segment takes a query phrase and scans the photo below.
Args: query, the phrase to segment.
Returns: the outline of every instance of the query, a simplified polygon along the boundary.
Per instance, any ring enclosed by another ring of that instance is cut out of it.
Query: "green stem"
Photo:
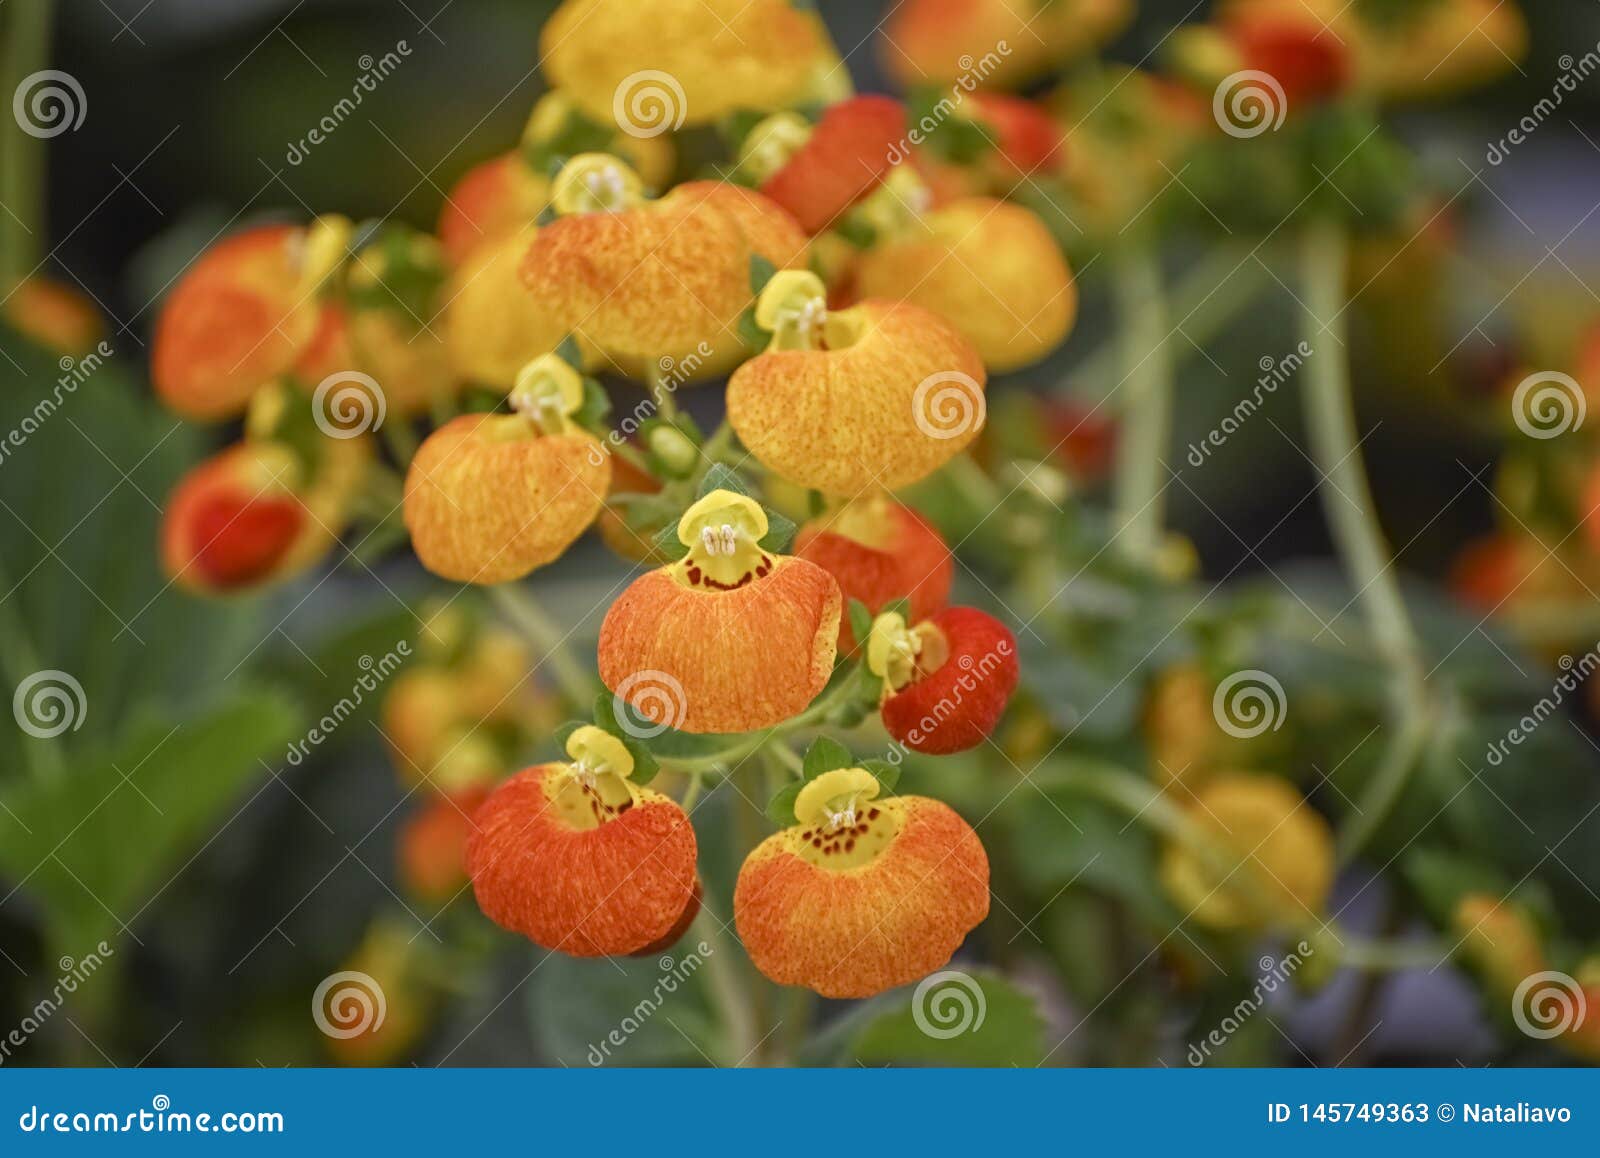
[[[385,420],[379,428],[380,436],[399,467],[403,470],[408,468],[418,449],[419,444],[416,434],[409,421],[403,418]]]
[[[574,658],[565,647],[565,634],[528,591],[514,584],[501,584],[490,588],[491,596],[506,616],[530,641],[541,654],[542,661],[548,663],[560,689],[574,706],[586,708],[599,684]]]
[[[1168,346],[1168,321],[1158,254],[1143,247],[1125,251],[1112,259],[1123,354],[1125,402],[1113,487],[1113,518],[1119,548],[1125,556],[1140,563],[1152,560],[1160,544],[1163,521],[1163,458],[1171,436],[1172,370]]]
[[[690,938],[697,945],[706,944],[705,963],[711,998],[720,1023],[727,1031],[723,1063],[730,1066],[744,1066],[758,1047],[760,1041],[747,981],[732,953],[729,941],[715,917],[703,906],[691,927]]]
[[[1345,291],[1347,240],[1341,227],[1329,221],[1309,225],[1301,247],[1302,323],[1307,348],[1313,351],[1305,367],[1304,405],[1312,457],[1323,476],[1318,487],[1334,543],[1364,613],[1373,642],[1390,670],[1394,731],[1379,771],[1369,784],[1354,819],[1341,839],[1341,855],[1346,861],[1355,855],[1381,826],[1402,794],[1415,768],[1435,716],[1426,687],[1420,647],[1395,574],[1393,557],[1377,522],[1374,499],[1360,451],[1349,377]]]
[[[1217,250],[1193,266],[1172,285],[1168,299],[1173,325],[1181,329],[1187,340],[1173,345],[1168,353],[1175,368],[1194,354],[1256,300],[1269,278],[1265,267],[1251,255],[1241,255],[1233,248]],[[1098,401],[1116,398],[1124,355],[1120,340],[1107,340],[1064,376],[1057,392],[1065,393],[1070,383],[1072,393]]]
[[[757,752],[770,742],[781,739],[821,721],[842,700],[855,693],[859,673],[853,673],[843,679],[800,714],[781,724],[751,734],[725,749],[695,757],[658,757],[663,766],[679,772],[707,772],[721,765],[735,765]]]
[[[26,133],[17,119],[8,117],[0,133],[0,233],[0,292],[11,293],[11,280],[25,276],[39,265],[45,241],[45,140]],[[52,0],[29,0],[9,5],[0,16],[0,80],[6,100],[10,100],[26,77],[47,66],[53,20]]]

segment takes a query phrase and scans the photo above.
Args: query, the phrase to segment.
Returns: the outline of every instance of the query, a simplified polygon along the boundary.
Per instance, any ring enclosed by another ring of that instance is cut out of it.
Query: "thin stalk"
[[[17,119],[9,117],[0,126],[0,202],[6,207],[0,211],[0,294],[10,295],[13,280],[25,276],[39,265],[45,241],[45,140],[26,133]],[[17,92],[24,79],[47,65],[53,19],[53,0],[30,0],[9,5],[0,16],[0,89],[8,100]]]
[[[1168,319],[1158,255],[1151,249],[1137,246],[1115,256],[1112,273],[1118,310],[1124,371],[1123,388],[1125,399],[1113,486],[1112,506],[1118,546],[1126,557],[1140,562],[1152,560],[1159,546],[1163,523],[1163,458],[1171,438],[1172,368],[1168,345]]]
[[[707,945],[705,974],[708,980],[712,1002],[720,1023],[727,1029],[724,1064],[731,1066],[745,1066],[758,1047],[760,1041],[747,981],[729,946],[729,941],[715,917],[703,906],[691,926],[690,937],[695,944]]]
[[[525,589],[514,584],[500,584],[490,588],[492,598],[506,616],[530,641],[548,663],[563,694],[576,706],[585,706],[590,702],[598,684],[565,647],[565,634],[534,597]]]
[[[1392,555],[1377,522],[1373,497],[1360,451],[1350,387],[1344,293],[1348,243],[1342,229],[1329,221],[1308,226],[1301,247],[1302,319],[1306,344],[1315,353],[1307,360],[1303,398],[1312,457],[1323,477],[1318,490],[1336,548],[1364,613],[1373,642],[1391,672],[1392,737],[1377,775],[1373,778],[1341,843],[1341,856],[1348,861],[1384,823],[1415,769],[1434,716],[1426,687],[1420,647],[1395,574]]]

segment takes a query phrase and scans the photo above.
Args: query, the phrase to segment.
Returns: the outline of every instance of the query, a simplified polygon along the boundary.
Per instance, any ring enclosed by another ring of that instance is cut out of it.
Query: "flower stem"
[[[759,1044],[752,1000],[739,964],[734,958],[721,924],[703,905],[691,926],[690,936],[694,943],[707,945],[706,970],[712,1002],[720,1022],[728,1030],[723,1063],[730,1066],[745,1066]]]
[[[1304,401],[1312,457],[1323,477],[1318,488],[1334,543],[1364,612],[1374,645],[1391,672],[1392,736],[1382,761],[1341,840],[1341,858],[1348,861],[1384,823],[1418,764],[1435,714],[1428,695],[1419,644],[1394,571],[1394,560],[1377,522],[1373,497],[1359,446],[1350,386],[1344,294],[1347,242],[1342,229],[1332,222],[1315,222],[1306,229],[1301,250],[1304,338],[1313,355],[1306,361]]]
[[[541,654],[541,662],[548,662],[556,681],[562,692],[574,706],[586,708],[599,684],[574,658],[565,646],[566,635],[526,589],[515,584],[500,584],[489,589],[495,603]]]
[[[1142,562],[1152,559],[1159,546],[1163,520],[1162,483],[1163,457],[1170,437],[1172,394],[1172,370],[1167,338],[1168,321],[1158,254],[1148,248],[1136,247],[1114,257],[1113,278],[1119,312],[1126,395],[1113,488],[1113,520],[1120,549],[1127,558]]]
[[[39,265],[45,239],[44,169],[45,140],[25,132],[19,119],[13,117],[0,133],[0,202],[5,208],[0,211],[0,294],[10,294],[12,280],[26,275]],[[32,0],[22,4],[12,4],[0,13],[0,83],[7,98],[16,94],[24,79],[47,65],[53,19],[52,0]]]

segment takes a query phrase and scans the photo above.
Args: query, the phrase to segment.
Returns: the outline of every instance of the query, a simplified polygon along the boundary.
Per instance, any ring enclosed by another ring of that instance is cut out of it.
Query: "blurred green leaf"
[[[967,972],[951,969],[932,974],[917,985],[873,1001],[849,1020],[849,1033],[834,1060],[846,1064],[878,1065],[892,1063],[944,1066],[1033,1066],[1044,1060],[1044,1022],[1033,997],[1004,978],[990,972]]]

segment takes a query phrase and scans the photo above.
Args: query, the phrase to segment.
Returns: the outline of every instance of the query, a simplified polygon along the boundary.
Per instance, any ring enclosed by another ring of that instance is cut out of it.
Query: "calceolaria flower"
[[[652,722],[694,733],[746,732],[775,725],[801,712],[826,685],[835,660],[842,599],[835,579],[811,562],[766,551],[759,543],[769,532],[768,516],[754,500],[728,490],[714,490],[687,509],[676,530],[688,553],[681,561],[647,573],[632,583],[612,605],[603,621],[598,646],[600,678]]]
[[[962,198],[908,220],[903,229],[873,246],[861,256],[856,272],[856,290],[864,297],[906,300],[925,307],[950,321],[974,346],[992,373],[1019,369],[1048,355],[1066,338],[1076,318],[1077,294],[1072,275],[1050,231],[1033,212],[1017,204],[984,197]]]
[[[490,919],[544,947],[576,956],[626,955],[658,943],[675,927],[695,896],[697,847],[693,828],[685,811],[670,798],[630,782],[636,763],[620,739],[590,724],[577,729],[565,743],[569,761],[528,768],[497,788],[475,815],[466,862],[479,905]]]
[[[610,459],[594,438],[571,420],[583,403],[584,388],[579,372],[552,353],[534,360],[523,370],[509,398],[514,414],[461,415],[428,436],[413,460],[405,484],[404,519],[420,561],[438,576],[462,582],[493,584],[517,579],[557,558],[593,523],[603,504],[610,482]]]
[[[1203,849],[1176,842],[1169,844],[1161,860],[1160,877],[1169,896],[1196,922],[1217,929],[1295,926],[1321,911],[1331,887],[1334,869],[1333,837],[1327,821],[1306,802],[1292,784],[1278,777],[1243,773],[1221,774],[1199,788],[1185,812],[1207,842]]]
[[[906,89],[933,85],[971,90],[979,85],[1014,89],[1060,65],[1091,52],[1119,34],[1133,16],[1132,0],[917,0],[905,0],[890,11],[884,27],[882,63],[889,75]]]
[[[815,126],[793,113],[778,113],[755,126],[742,149],[741,168],[758,179],[761,192],[788,211],[808,234],[815,234],[829,227],[848,208],[875,187],[891,167],[894,150],[906,135],[906,114],[898,101],[879,95],[864,95],[829,105]]]
[[[767,838],[744,860],[733,901],[738,934],[755,967],[778,984],[803,986],[831,998],[863,998],[918,979],[942,967],[988,911],[989,861],[975,832],[953,809],[936,800],[911,795],[879,799],[880,784],[870,771],[855,766],[824,772],[803,787],[793,806],[797,824]]]
[[[1020,679],[1015,637],[1000,621],[974,608],[950,606],[911,626],[897,612],[888,612],[875,619],[867,646],[868,669],[885,681],[880,712],[887,732],[907,748],[929,754],[950,754],[980,745],[992,733]]]
[[[983,423],[986,374],[980,356],[949,322],[916,304],[868,299],[846,310],[828,311],[822,280],[807,272],[781,271],[768,282],[757,301],[756,323],[773,335],[767,350],[741,365],[727,384],[728,419],[744,444],[765,466],[802,486],[843,497],[908,485],[936,471],[975,439]]]
[[[348,344],[360,368],[381,385],[386,409],[404,417],[427,409],[433,401],[453,395],[459,382],[444,336],[443,310],[447,271],[442,250],[434,238],[411,229],[390,226],[357,252],[346,275]]]
[[[913,622],[924,619],[946,605],[953,580],[954,557],[939,533],[914,511],[881,494],[852,501],[803,525],[795,537],[794,554],[827,570],[839,584],[844,600],[858,600],[874,615],[900,598],[908,599]],[[848,650],[856,645],[847,619],[840,627],[840,650]]]
[[[656,201],[643,200],[640,178],[617,157],[587,153],[572,159],[557,177],[552,205],[561,216],[538,231],[523,260],[521,274],[528,293],[547,320],[591,343],[629,373],[644,379],[668,371],[677,384],[721,373],[745,353],[736,322],[750,303],[751,258],[756,255],[779,268],[804,265],[808,239],[784,210],[758,193],[725,182],[689,182]]]
[[[346,259],[352,226],[341,217],[322,217],[309,227],[265,226],[242,231],[211,248],[192,265],[166,299],[156,327],[151,357],[152,382],[163,402],[175,412],[192,419],[223,419],[243,412],[257,388],[290,371],[318,331],[320,316],[318,290]]]
[[[441,904],[450,900],[469,883],[465,861],[467,843],[473,828],[472,816],[488,797],[487,788],[475,787],[424,799],[420,810],[407,821],[399,834],[398,845],[399,877],[408,893],[429,904]]]
[[[831,58],[833,49],[820,23],[787,0],[651,0],[647,3],[618,3],[614,0],[565,0],[542,26],[539,56],[550,78],[596,120],[619,125],[639,135],[656,135],[688,125],[710,124],[729,113],[744,109],[771,110],[806,96],[818,64]]]
[[[19,280],[8,287],[0,284],[0,318],[39,345],[61,355],[75,358],[90,353],[103,338],[105,327],[100,312],[92,300],[74,288],[49,278],[36,275]]]
[[[475,247],[464,257],[452,278],[444,321],[445,340],[457,371],[471,384],[508,392],[521,369],[538,356],[554,352],[568,333],[541,308],[524,287],[518,270],[539,227],[531,224]]]
[[[176,486],[162,515],[161,552],[166,573],[181,586],[196,593],[223,594],[247,591],[294,576],[324,557],[342,532],[373,455],[368,438],[324,439],[317,444],[316,461],[308,465],[290,446],[269,439],[245,441],[221,452],[191,469]]]

